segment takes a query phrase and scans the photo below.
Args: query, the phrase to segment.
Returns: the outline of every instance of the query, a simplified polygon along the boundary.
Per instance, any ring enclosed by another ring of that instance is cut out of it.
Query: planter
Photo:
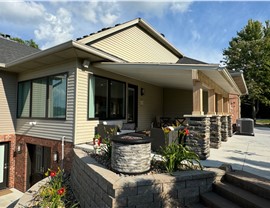
[[[119,135],[115,136],[111,139],[112,143],[111,168],[116,172],[132,175],[137,174],[147,173],[150,169],[151,161],[151,144],[152,138],[141,135],[132,134],[128,135]]]

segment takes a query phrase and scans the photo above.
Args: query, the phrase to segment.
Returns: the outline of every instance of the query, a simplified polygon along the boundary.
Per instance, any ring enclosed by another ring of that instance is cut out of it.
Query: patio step
[[[256,195],[246,190],[242,189],[239,187],[233,185],[226,182],[218,182],[214,184],[213,185],[214,192],[218,193],[221,196],[239,205],[240,206],[247,208],[269,208],[270,206],[270,200],[264,198]]]
[[[213,192],[209,192],[207,193],[203,193],[205,194],[201,195],[201,200],[207,207],[216,208],[239,208],[241,207],[231,201],[224,198],[217,194]]]
[[[269,180],[244,171],[234,171],[232,172],[226,173],[225,178],[226,181],[234,185],[251,192],[266,199],[270,200],[270,180]]]

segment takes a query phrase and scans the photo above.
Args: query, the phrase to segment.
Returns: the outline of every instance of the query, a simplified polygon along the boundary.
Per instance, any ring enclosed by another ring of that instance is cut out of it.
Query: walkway
[[[211,149],[210,156],[207,160],[201,161],[202,165],[209,167],[219,167],[223,163],[230,163],[234,169],[242,170],[270,179],[270,128],[264,127],[255,127],[255,136],[233,135],[233,137],[229,138],[227,142],[223,142],[219,149]]]
[[[0,196],[0,208],[13,208],[17,201],[22,197],[23,193],[14,188],[10,188],[12,189],[8,189],[12,192],[2,196]]]

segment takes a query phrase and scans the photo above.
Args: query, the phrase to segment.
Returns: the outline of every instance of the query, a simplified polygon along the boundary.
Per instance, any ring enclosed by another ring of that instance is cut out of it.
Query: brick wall
[[[234,95],[230,94],[229,97],[230,109],[230,113],[232,116],[232,124],[236,124],[236,120],[239,118],[240,112],[240,104],[241,106],[240,100],[237,95]]]
[[[15,149],[16,137],[14,134],[8,134],[4,135],[0,135],[0,143],[7,142],[9,143],[9,174],[8,183],[8,187],[14,187],[15,178],[14,180],[15,172],[15,164],[14,153]]]
[[[27,144],[39,145],[41,146],[50,147],[51,149],[51,169],[57,170],[58,167],[61,167],[62,144],[61,141],[47,139],[28,136],[22,135],[17,135],[16,140],[17,143],[21,143],[22,145],[22,153],[16,155],[15,172],[16,177],[15,182],[15,188],[16,188],[21,191],[25,192],[27,188],[27,161],[28,153]],[[73,154],[72,153],[73,144],[69,142],[65,142],[64,151],[65,156],[64,159],[64,170],[68,172],[71,170]],[[58,153],[58,158],[59,158],[58,162],[53,162],[53,153],[57,151]]]
[[[74,149],[74,155],[73,166],[71,172],[71,183],[73,191],[82,208],[85,207],[176,207],[181,203],[185,205],[199,201],[199,195],[206,192],[211,191],[213,182],[215,178],[216,173],[209,171],[183,171],[177,172],[172,175],[166,174],[140,175],[134,176],[122,177],[98,164],[95,160],[90,157],[83,151],[78,149]]]

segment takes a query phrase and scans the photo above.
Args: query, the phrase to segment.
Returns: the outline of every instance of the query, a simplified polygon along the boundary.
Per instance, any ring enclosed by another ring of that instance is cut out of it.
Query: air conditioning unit
[[[249,118],[239,118],[241,119],[237,119],[237,134],[249,135],[254,136],[254,120]]]

